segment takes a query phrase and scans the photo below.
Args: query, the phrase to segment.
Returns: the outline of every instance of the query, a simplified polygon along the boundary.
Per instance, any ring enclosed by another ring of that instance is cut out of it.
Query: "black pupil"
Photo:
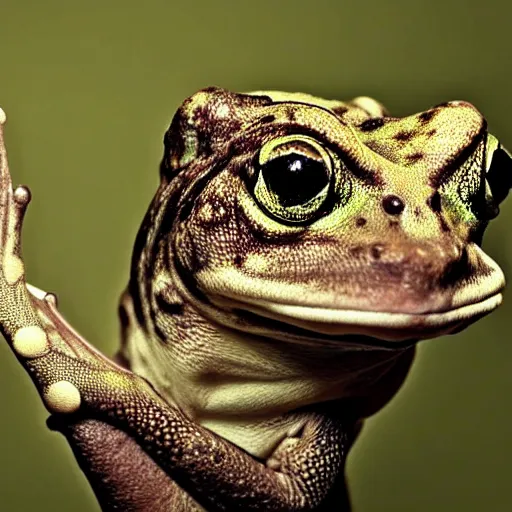
[[[324,163],[297,153],[294,153],[278,157],[263,165],[262,168],[263,177],[270,190],[277,195],[282,206],[288,207],[303,204],[317,195],[329,182],[329,173]]]

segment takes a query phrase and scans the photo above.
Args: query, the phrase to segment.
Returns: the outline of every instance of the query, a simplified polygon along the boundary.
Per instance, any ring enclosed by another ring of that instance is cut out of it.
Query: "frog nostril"
[[[370,249],[370,253],[372,258],[376,260],[379,260],[384,250],[384,246],[380,244],[374,244]]]
[[[391,215],[398,215],[402,213],[405,208],[405,204],[401,198],[395,195],[386,195],[382,200],[382,206],[385,212]]]

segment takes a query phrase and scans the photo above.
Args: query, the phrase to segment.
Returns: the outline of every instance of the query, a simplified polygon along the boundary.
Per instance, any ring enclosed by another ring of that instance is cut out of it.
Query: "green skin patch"
[[[160,185],[137,236],[129,285],[121,300],[122,346],[116,363],[103,356],[68,324],[58,311],[55,297],[26,283],[21,249],[21,229],[30,194],[25,187],[12,188],[3,136],[4,112],[0,110],[0,327],[17,358],[30,375],[52,417],[48,424],[65,435],[104,510],[235,511],[350,511],[344,477],[345,459],[365,417],[382,408],[400,387],[412,363],[416,341],[460,330],[500,305],[504,276],[496,263],[479,248],[483,232],[512,185],[510,156],[487,130],[483,116],[468,102],[451,102],[403,119],[392,118],[378,101],[365,97],[344,102],[273,91],[241,95],[210,87],[186,100],[177,112],[166,135]]]

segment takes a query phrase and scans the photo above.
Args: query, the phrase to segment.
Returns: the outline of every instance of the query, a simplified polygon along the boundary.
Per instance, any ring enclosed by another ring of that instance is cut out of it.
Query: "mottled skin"
[[[48,425],[66,436],[104,510],[192,511],[196,510],[325,511],[350,510],[344,479],[344,461],[365,417],[380,409],[397,391],[408,372],[417,340],[457,332],[499,305],[505,280],[500,269],[480,248],[483,232],[512,185],[510,156],[488,132],[482,115],[467,102],[451,102],[403,119],[391,118],[380,104],[366,97],[347,102],[321,100],[307,95],[270,92],[239,94],[209,88],[184,101],[166,135],[160,185],[137,236],[129,285],[120,304],[123,344],[115,364],[97,352],[61,318],[54,297],[26,284],[20,250],[22,217],[30,198],[27,188],[12,190],[3,141],[0,134],[0,248],[0,322],[3,333],[38,388],[52,416]]]

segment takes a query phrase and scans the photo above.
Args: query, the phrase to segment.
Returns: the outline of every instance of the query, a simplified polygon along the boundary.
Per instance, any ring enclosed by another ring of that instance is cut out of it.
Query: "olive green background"
[[[511,3],[472,1],[276,1],[244,2],[210,1],[122,1],[99,2],[0,0],[0,105],[8,112],[7,138],[13,181],[30,185],[33,195],[24,233],[24,248],[30,282],[44,289],[58,292],[61,308],[74,326],[104,351],[112,355],[118,342],[116,306],[119,293],[126,284],[132,243],[139,224],[156,187],[163,134],[175,109],[186,96],[207,85],[219,85],[234,90],[271,89],[300,90],[323,96],[345,98],[367,93],[381,99],[397,116],[412,113],[450,99],[466,99],[477,105],[504,144],[512,147]],[[425,342],[405,386],[388,407],[372,418],[350,456],[348,470],[355,512],[392,511],[512,511],[511,475],[512,471],[512,349],[510,341],[512,296],[509,292],[501,309],[458,336]],[[46,414],[28,377],[3,342],[0,347],[0,511],[98,511],[98,507],[63,438],[45,429]],[[512,200],[488,230],[485,247],[512,279]]]

